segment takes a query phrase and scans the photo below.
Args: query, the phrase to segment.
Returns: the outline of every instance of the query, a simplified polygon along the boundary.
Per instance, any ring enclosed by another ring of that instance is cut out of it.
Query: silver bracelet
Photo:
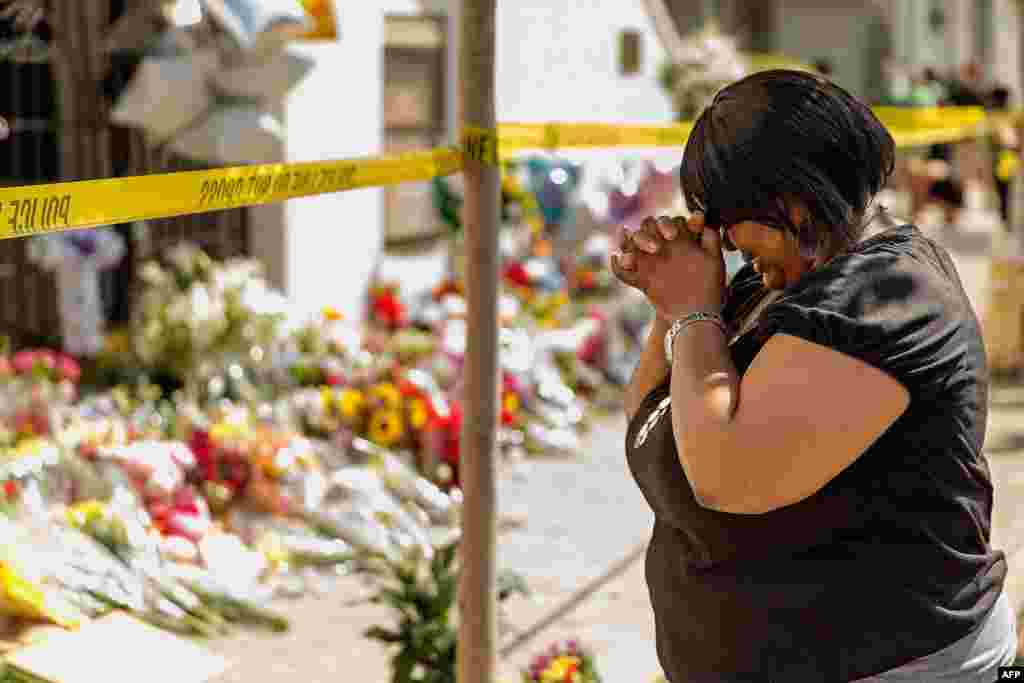
[[[674,322],[666,334],[664,340],[666,359],[667,363],[671,365],[673,361],[673,347],[676,336],[685,328],[696,323],[705,322],[715,324],[728,338],[729,332],[728,326],[721,314],[708,312],[699,311],[685,315]]]

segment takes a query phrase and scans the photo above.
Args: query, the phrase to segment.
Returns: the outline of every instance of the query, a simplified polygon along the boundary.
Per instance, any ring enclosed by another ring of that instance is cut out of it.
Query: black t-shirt
[[[993,488],[982,448],[987,416],[988,373],[979,324],[948,254],[910,225],[879,234],[803,278],[763,311],[758,326],[729,345],[736,368],[743,374],[767,338],[776,332],[794,335],[856,357],[892,375],[908,389],[912,399],[906,412],[859,458],[811,498],[762,515],[736,515],[700,508],[680,464],[671,427],[668,380],[649,394],[628,427],[626,448],[630,468],[656,517],[645,568],[655,615],[658,654],[665,672],[674,683],[789,681],[849,681],[886,671],[949,646],[981,623],[1002,590],[1006,569],[1005,555],[989,546]],[[759,276],[747,265],[730,283],[728,316],[763,291]],[[838,387],[833,398],[836,411],[851,410]]]

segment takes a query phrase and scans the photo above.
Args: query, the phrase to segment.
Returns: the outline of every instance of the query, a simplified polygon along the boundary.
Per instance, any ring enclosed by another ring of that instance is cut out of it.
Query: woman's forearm
[[[694,324],[680,331],[674,343],[671,393],[673,430],[680,462],[699,502],[705,507],[716,508],[719,501],[715,500],[725,484],[736,478],[735,465],[722,457],[722,445],[738,406],[740,378],[729,353],[726,336],[716,326],[709,324]]]
[[[628,420],[632,420],[644,398],[668,376],[669,367],[665,357],[664,344],[664,338],[669,328],[669,324],[658,318],[656,318],[641,355],[640,360],[625,391],[624,408]]]

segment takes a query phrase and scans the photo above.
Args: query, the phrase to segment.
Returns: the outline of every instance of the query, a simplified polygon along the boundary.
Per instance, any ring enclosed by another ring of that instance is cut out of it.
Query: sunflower
[[[384,409],[392,411],[398,411],[401,406],[402,398],[401,393],[397,387],[391,382],[383,382],[373,386],[370,390],[370,394],[371,398],[381,403]]]
[[[332,414],[337,404],[335,394],[330,387],[324,387],[321,389],[320,396],[320,403],[321,409],[324,413],[329,415]]]
[[[368,438],[373,442],[382,447],[389,447],[399,442],[404,435],[404,426],[401,413],[395,410],[382,409],[375,412],[370,419]]]
[[[366,399],[363,393],[358,390],[349,388],[341,391],[336,400],[336,405],[343,419],[351,422],[361,416],[366,404]]]
[[[420,398],[414,398],[409,404],[409,424],[414,430],[421,431],[426,425],[430,417],[430,412],[424,399]]]

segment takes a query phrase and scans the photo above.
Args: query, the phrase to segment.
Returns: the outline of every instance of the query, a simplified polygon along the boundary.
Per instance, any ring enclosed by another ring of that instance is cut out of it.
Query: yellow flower
[[[371,441],[383,447],[392,446],[400,440],[404,434],[404,427],[401,414],[395,410],[382,409],[375,412],[371,417],[368,436]]]
[[[330,306],[324,308],[322,312],[324,319],[330,322],[337,322],[344,319],[344,315],[337,308]]]
[[[397,387],[392,383],[388,382],[384,382],[371,387],[370,394],[372,398],[380,401],[383,405],[385,409],[395,411],[400,410],[402,398],[401,394]]]
[[[365,406],[366,400],[362,392],[349,388],[342,391],[337,399],[337,404],[341,415],[344,419],[349,420],[355,419],[361,415]]]
[[[540,674],[542,683],[563,683],[569,675],[577,672],[580,665],[581,661],[578,657],[563,656],[559,656],[552,661],[548,668]]]
[[[520,406],[520,400],[516,393],[512,392],[506,392],[503,403],[504,410],[513,415],[518,413]]]
[[[209,432],[211,440],[217,443],[222,443],[233,439],[238,438],[242,435],[242,429],[237,425],[226,422],[218,422],[213,425]]]
[[[1021,160],[1017,154],[1010,150],[1004,150],[1001,154],[998,159],[996,174],[999,179],[1005,182],[1010,180],[1016,173],[1020,166]]]
[[[426,405],[422,399],[415,399],[410,403],[409,414],[409,424],[416,430],[420,430],[425,427],[429,419],[429,412]]]
[[[320,396],[321,408],[326,414],[331,414],[333,411],[336,404],[334,391],[329,387],[322,387]]]
[[[75,528],[80,529],[94,521],[103,517],[106,512],[106,507],[104,503],[94,500],[85,501],[69,507],[66,512],[66,517],[69,524]]]

